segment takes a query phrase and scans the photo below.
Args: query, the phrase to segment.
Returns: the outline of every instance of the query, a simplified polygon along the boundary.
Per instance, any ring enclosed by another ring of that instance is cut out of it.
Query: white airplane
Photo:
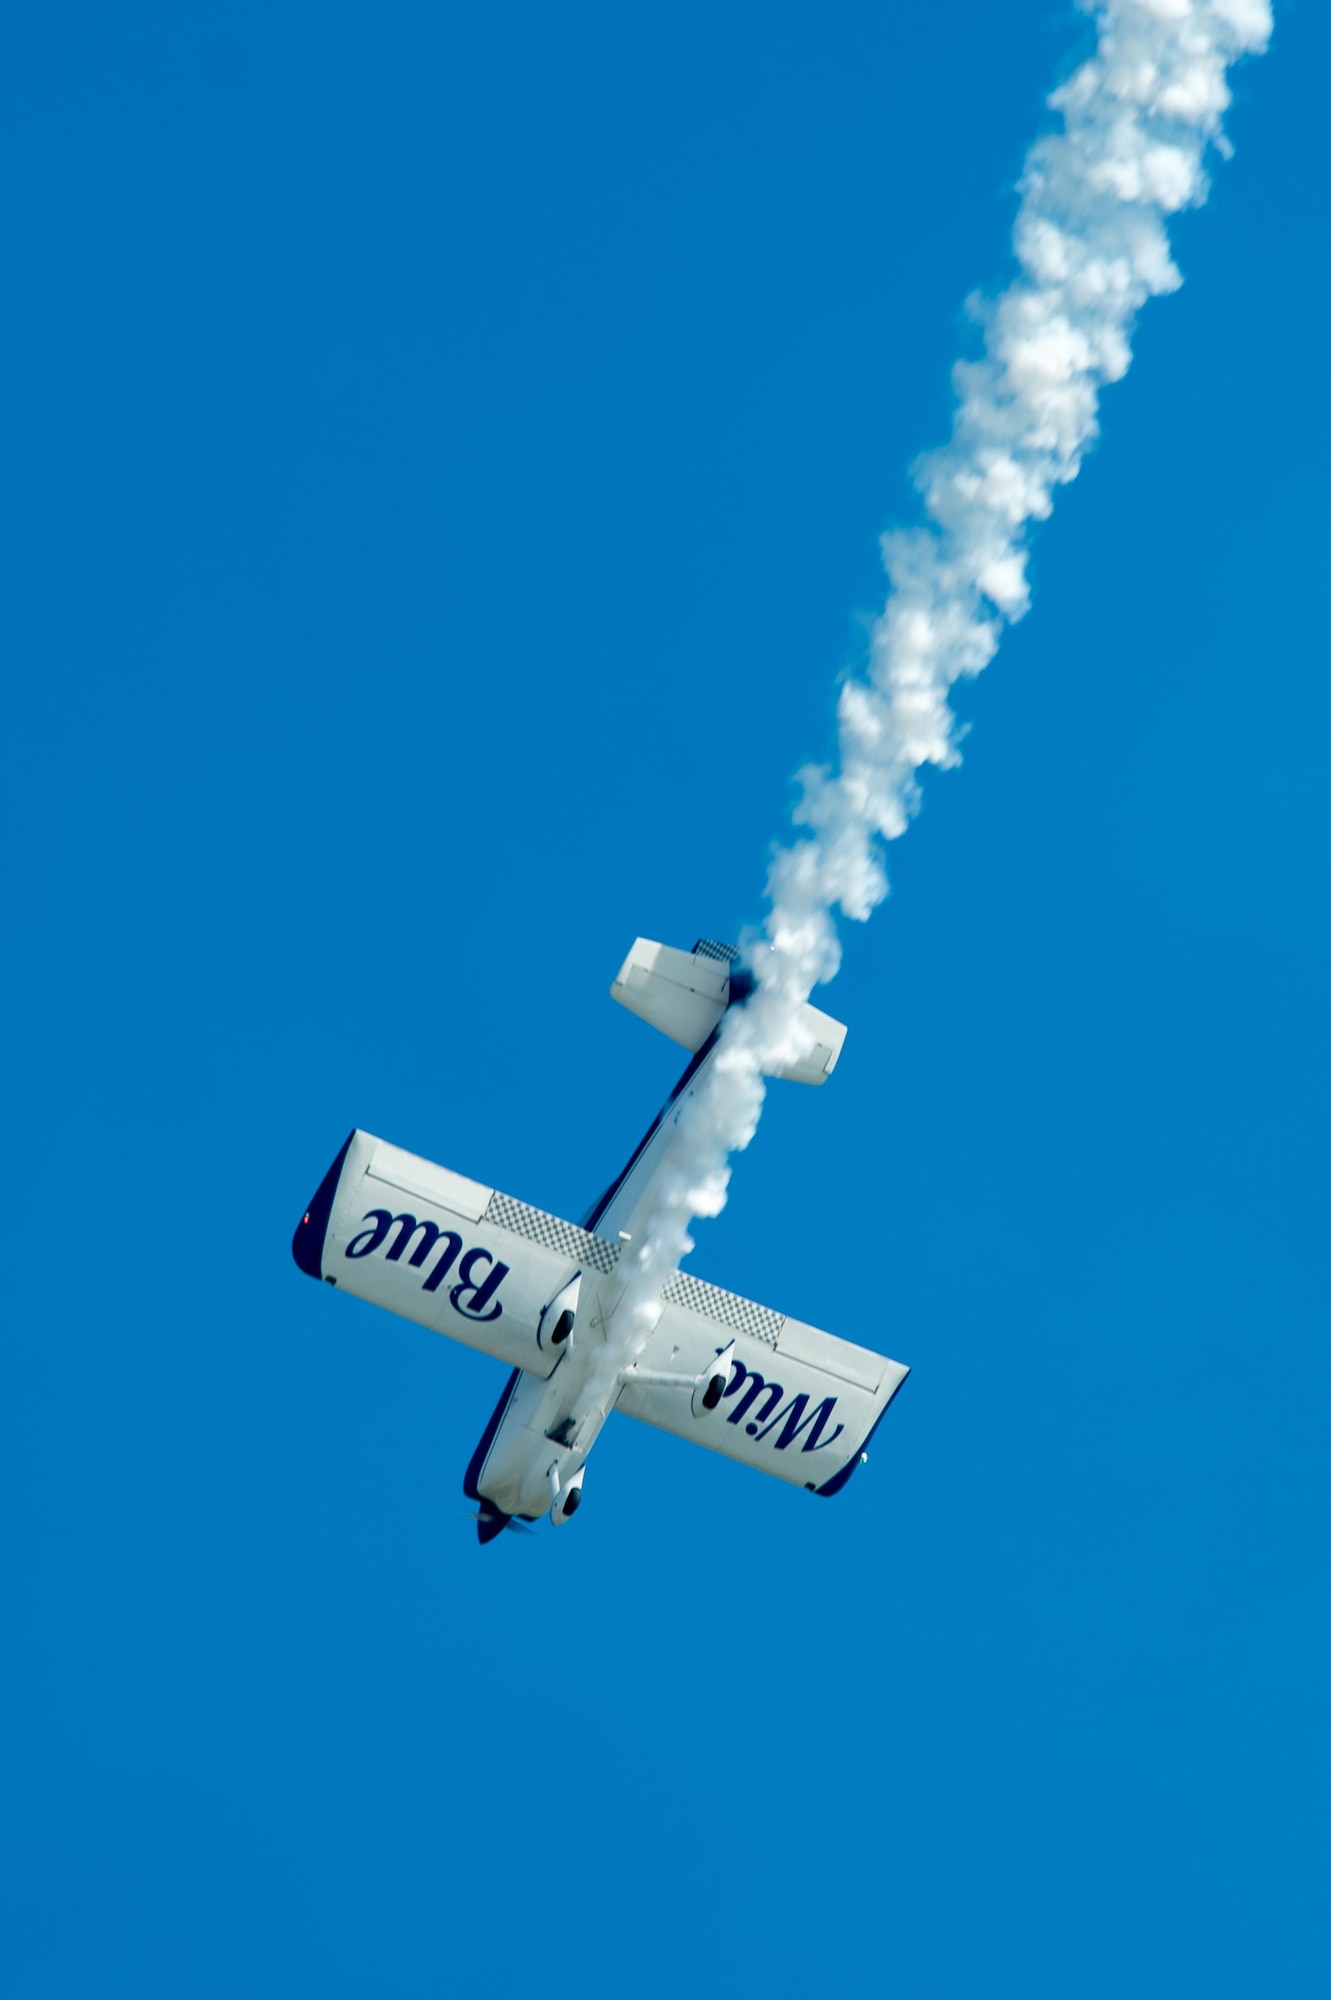
[[[722,1016],[754,989],[734,947],[701,939],[690,953],[638,938],[611,988],[611,996],[693,1053],[686,1070],[624,1169],[576,1226],[355,1129],[337,1154],[294,1235],[292,1252],[301,1271],[497,1357],[513,1370],[464,1476],[464,1492],[476,1504],[480,1542],[491,1541],[514,1520],[566,1522],[580,1505],[586,1457],[612,1407],[824,1497],[842,1491],[909,1370],[903,1365],[677,1270],[663,1283],[655,1328],[637,1353],[620,1312],[628,1280],[624,1254],[647,1217],[681,1112],[714,1057]],[[806,1005],[813,1053],[778,1074],[821,1085],[836,1064],[846,1032],[842,1024]]]

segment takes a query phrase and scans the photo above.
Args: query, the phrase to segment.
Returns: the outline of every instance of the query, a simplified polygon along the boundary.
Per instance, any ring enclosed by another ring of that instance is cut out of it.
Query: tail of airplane
[[[735,946],[700,938],[690,952],[637,938],[609,991],[615,1000],[693,1053],[702,1050],[730,1006],[743,1004],[756,984]],[[806,1002],[799,1013],[814,1042],[810,1052],[795,1062],[776,1067],[768,1074],[789,1080],[821,1085],[834,1070],[847,1032],[844,1025]]]

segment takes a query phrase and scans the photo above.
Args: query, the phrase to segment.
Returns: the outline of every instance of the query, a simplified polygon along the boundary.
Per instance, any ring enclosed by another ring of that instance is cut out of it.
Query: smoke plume
[[[691,1247],[691,1220],[716,1215],[725,1203],[731,1156],[753,1137],[764,1099],[763,1071],[782,1055],[800,1053],[799,1004],[839,969],[836,913],[865,920],[888,891],[883,845],[903,835],[917,806],[921,770],[958,762],[950,690],[990,663],[1004,628],[1030,608],[1026,563],[1030,529],[1050,514],[1057,489],[1074,479],[1097,433],[1101,388],[1126,374],[1136,316],[1147,300],[1178,288],[1165,218],[1206,200],[1208,152],[1229,153],[1220,121],[1231,99],[1225,73],[1240,56],[1264,50],[1273,24],[1266,0],[1084,0],[1097,28],[1094,52],[1048,100],[1060,127],[1034,143],[1025,161],[1013,238],[1018,275],[1000,295],[969,302],[982,334],[982,356],[954,366],[955,409],[950,439],[914,467],[924,523],[883,538],[889,594],[872,632],[866,672],[843,687],[838,708],[838,765],[803,771],[796,835],[772,859],[764,933],[745,940],[758,991],[727,1016],[717,1057],[682,1117],[650,1226],[634,1249],[630,1316],[645,1334],[656,1314],[660,1283]]]

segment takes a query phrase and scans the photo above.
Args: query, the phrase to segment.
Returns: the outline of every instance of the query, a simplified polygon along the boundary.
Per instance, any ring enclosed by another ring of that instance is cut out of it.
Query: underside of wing
[[[559,1317],[548,1312],[553,1302],[566,1300],[576,1280],[586,1291],[614,1269],[620,1246],[358,1130],[352,1133],[321,1185],[292,1241],[296,1261],[305,1272],[538,1376],[548,1377],[562,1358]]]
[[[634,1371],[628,1372],[617,1409],[793,1484],[829,1496],[845,1486],[880,1419],[909,1372],[907,1366],[678,1271],[666,1285],[664,1311]],[[725,1380],[719,1396],[691,1395],[671,1382],[703,1381],[713,1365]]]

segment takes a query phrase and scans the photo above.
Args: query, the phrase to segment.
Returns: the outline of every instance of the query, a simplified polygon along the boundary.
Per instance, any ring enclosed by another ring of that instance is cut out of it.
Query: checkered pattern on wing
[[[484,1219],[604,1274],[612,1270],[619,1257],[619,1247],[557,1217],[531,1207],[497,1191],[491,1195]]]
[[[676,1271],[664,1286],[664,1297],[670,1301],[761,1341],[775,1349],[780,1331],[785,1322],[783,1315],[747,1299],[703,1282],[687,1273]]]
[[[708,939],[698,939],[693,948],[693,954],[725,963],[734,963],[739,957],[739,950],[735,946]]]

